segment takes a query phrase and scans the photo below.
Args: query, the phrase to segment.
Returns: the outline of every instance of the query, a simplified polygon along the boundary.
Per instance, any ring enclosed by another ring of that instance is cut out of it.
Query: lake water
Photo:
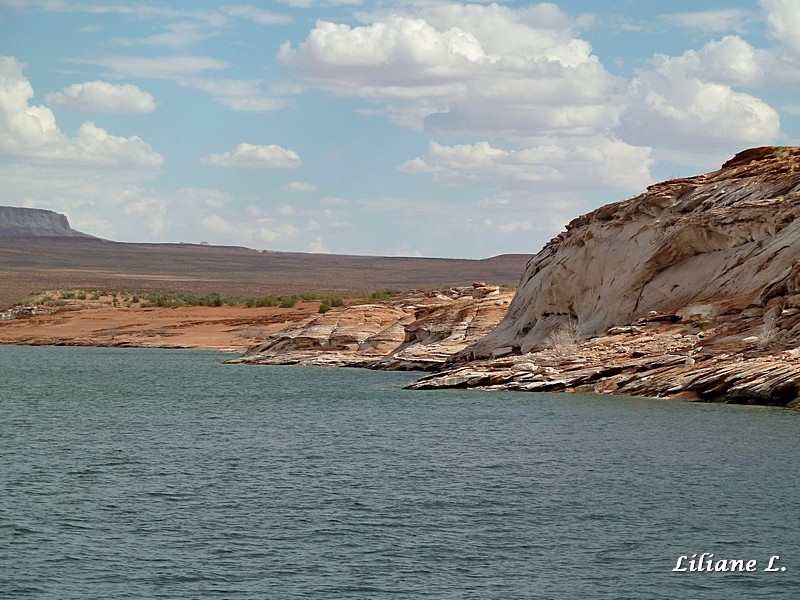
[[[505,599],[743,599],[800,597],[800,413],[786,409],[703,405],[613,397],[465,392],[410,392],[401,389],[415,374],[289,367],[250,367],[219,364],[224,356],[213,352],[0,346],[0,598],[117,599],[129,598],[330,599],[368,598]],[[674,572],[679,556],[705,552],[717,559],[757,560],[755,572]],[[772,555],[774,571],[764,572]]]

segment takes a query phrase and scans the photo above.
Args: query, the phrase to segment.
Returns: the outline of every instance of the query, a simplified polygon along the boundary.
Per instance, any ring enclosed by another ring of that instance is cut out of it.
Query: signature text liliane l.
[[[729,559],[715,558],[714,553],[701,553],[703,554],[682,555],[678,557],[673,572],[754,572],[760,569],[757,559]],[[777,564],[780,559],[780,555],[771,555],[767,564],[761,571],[766,572],[786,572],[786,567]]]

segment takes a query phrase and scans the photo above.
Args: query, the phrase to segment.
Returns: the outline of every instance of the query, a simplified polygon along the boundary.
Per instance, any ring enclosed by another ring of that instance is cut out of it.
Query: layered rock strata
[[[506,317],[489,335],[449,359],[446,370],[414,384],[415,388],[470,387],[540,391],[586,391],[674,397],[700,400],[797,406],[800,395],[800,362],[797,355],[800,330],[800,149],[768,147],[743,151],[713,173],[656,184],[637,197],[597,209],[570,222],[566,231],[549,242],[529,263]]]
[[[288,364],[365,367],[382,369],[431,370],[442,366],[447,359],[484,336],[495,327],[506,313],[513,293],[477,281],[471,288],[456,288],[430,293],[414,292],[397,296],[384,302],[336,308],[315,318],[291,325],[251,348],[241,356],[228,362],[251,364]]]

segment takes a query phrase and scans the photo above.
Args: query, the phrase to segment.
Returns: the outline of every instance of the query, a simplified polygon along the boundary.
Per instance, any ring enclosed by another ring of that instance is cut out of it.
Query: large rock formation
[[[366,367],[379,369],[430,370],[442,366],[450,356],[478,340],[494,328],[506,313],[513,293],[477,281],[471,288],[453,288],[436,292],[413,292],[399,295],[382,303],[354,305],[332,310],[322,315],[290,326],[272,335],[265,341],[249,349],[243,356],[228,362],[251,364],[289,364]]]
[[[90,237],[85,234],[71,228],[66,216],[49,210],[0,206],[0,236],[11,236],[20,237],[24,236],[43,237]]]
[[[450,370],[420,382],[416,387],[493,387],[504,389],[611,391],[641,395],[690,397],[694,399],[775,404],[798,404],[800,366],[794,349],[800,339],[800,149],[767,147],[743,151],[713,173],[655,184],[638,197],[603,207],[572,221],[564,232],[550,242],[530,262],[506,317],[492,333],[450,359]]]

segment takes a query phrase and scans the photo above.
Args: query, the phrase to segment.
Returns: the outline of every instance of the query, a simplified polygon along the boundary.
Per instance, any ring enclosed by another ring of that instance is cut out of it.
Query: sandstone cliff
[[[502,389],[609,391],[641,395],[686,397],[692,399],[798,405],[800,366],[795,348],[800,338],[800,148],[765,147],[743,151],[713,173],[656,184],[637,197],[597,209],[572,221],[564,232],[547,244],[529,263],[505,319],[490,334],[450,359],[450,370],[420,382],[417,387],[496,387]]]
[[[0,206],[0,236],[68,237],[90,237],[71,228],[67,216],[47,210]]]
[[[483,337],[494,328],[506,313],[513,293],[477,281],[471,288],[453,288],[436,292],[413,292],[397,296],[384,302],[343,307],[290,326],[273,334],[265,341],[249,349],[243,356],[228,362],[251,364],[289,364],[366,367],[383,369],[430,370],[442,366],[447,358]]]

